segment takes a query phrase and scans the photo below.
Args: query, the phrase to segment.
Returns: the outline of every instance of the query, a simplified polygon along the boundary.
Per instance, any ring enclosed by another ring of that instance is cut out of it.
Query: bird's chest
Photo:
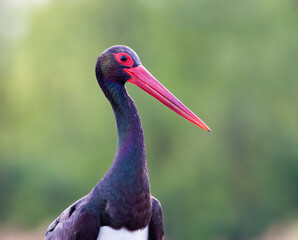
[[[130,231],[123,227],[119,229],[114,229],[110,227],[106,226],[104,226],[100,228],[99,236],[98,234],[97,240],[148,240],[149,233],[149,229],[148,226],[142,229],[133,231]]]
[[[124,227],[131,230],[142,229],[149,224],[151,218],[152,210],[152,206],[150,192],[149,190],[147,191],[143,191],[137,194],[133,193],[129,191],[123,191],[121,195],[117,194],[115,197],[111,196],[107,202],[105,208],[105,217],[103,217],[102,225],[106,225],[114,227],[116,229],[120,229]]]

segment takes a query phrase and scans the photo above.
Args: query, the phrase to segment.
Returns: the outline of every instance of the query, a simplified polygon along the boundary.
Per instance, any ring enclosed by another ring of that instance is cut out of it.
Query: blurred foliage
[[[33,9],[30,15],[31,24],[27,33],[13,41],[0,35],[0,222],[33,226],[52,220],[71,203],[89,192],[110,166],[115,154],[117,142],[116,127],[112,110],[97,84],[94,73],[94,65],[99,54],[108,47],[115,44],[123,44],[132,47],[139,55],[145,67],[170,90],[205,121],[213,131],[209,134],[179,117],[148,95],[131,85],[127,87],[138,106],[144,129],[152,194],[160,200],[163,206],[166,235],[168,239],[176,240],[181,239],[242,239],[260,234],[272,221],[297,214],[298,204],[298,107],[298,67],[297,1],[291,0],[238,1],[198,0],[175,1],[161,0],[95,1],[67,1],[51,0],[46,6]]]

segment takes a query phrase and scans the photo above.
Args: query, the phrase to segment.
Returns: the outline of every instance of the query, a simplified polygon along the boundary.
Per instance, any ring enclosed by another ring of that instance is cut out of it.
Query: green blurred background
[[[108,169],[115,155],[117,140],[116,126],[112,110],[97,84],[94,68],[98,55],[109,46],[116,44],[128,45],[138,53],[144,66],[172,92],[211,127],[212,133],[207,133],[178,116],[135,86],[127,84],[128,91],[137,104],[144,128],[152,194],[160,200],[163,206],[166,240],[219,240],[261,239],[264,234],[298,225],[298,93],[298,2],[294,0],[253,0],[249,1],[191,0],[180,1],[160,0],[129,0],[125,1],[79,0],[0,0],[0,230],[7,229],[40,230],[36,239],[42,239],[46,226],[70,204],[90,191]]]

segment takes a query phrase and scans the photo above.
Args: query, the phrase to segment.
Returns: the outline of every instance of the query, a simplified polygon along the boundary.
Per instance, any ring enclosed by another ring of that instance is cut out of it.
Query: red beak
[[[210,128],[198,117],[192,112],[172,94],[160,83],[141,65],[136,66],[138,67],[128,68],[124,68],[124,71],[128,73],[132,77],[128,81],[136,85],[154,97],[168,107],[183,117],[201,128],[210,132]]]

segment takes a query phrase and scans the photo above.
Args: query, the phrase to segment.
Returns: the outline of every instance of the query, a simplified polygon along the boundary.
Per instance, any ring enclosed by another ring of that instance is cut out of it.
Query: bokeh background
[[[117,140],[116,126],[112,110],[97,84],[94,68],[97,57],[106,48],[117,43],[131,46],[139,55],[144,66],[171,91],[208,124],[213,131],[207,133],[178,116],[135,86],[127,84],[128,91],[137,104],[144,128],[152,194],[160,200],[163,206],[166,240],[252,240],[279,240],[298,239],[298,25],[298,2],[294,0],[253,0],[249,1],[229,0],[187,0],[181,1],[159,0],[109,0],[0,0],[0,239],[42,239],[47,225],[71,203],[88,193],[108,169],[115,155]]]

